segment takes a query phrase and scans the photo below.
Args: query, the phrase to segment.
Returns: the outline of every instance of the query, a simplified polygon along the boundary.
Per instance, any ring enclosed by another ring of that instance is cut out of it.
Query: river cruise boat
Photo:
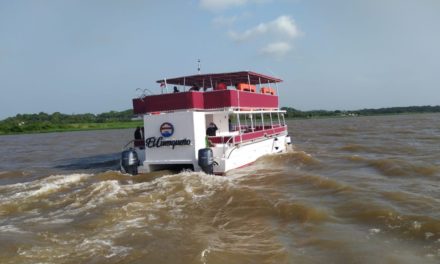
[[[122,152],[121,167],[123,171],[132,174],[168,169],[190,169],[196,171],[203,171],[207,173],[223,175],[228,171],[251,164],[258,158],[264,155],[285,152],[290,146],[291,142],[284,116],[285,111],[279,109],[278,83],[283,81],[277,78],[249,71],[227,73],[201,74],[165,79],[157,81],[161,88],[162,94],[144,94],[138,98],[133,99],[134,114],[142,117],[144,127],[137,129],[134,140],[128,144],[132,146]]]

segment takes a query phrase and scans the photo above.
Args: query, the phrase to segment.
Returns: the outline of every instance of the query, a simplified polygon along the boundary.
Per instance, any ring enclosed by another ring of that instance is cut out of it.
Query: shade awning
[[[206,74],[200,74],[159,80],[158,79],[157,83],[165,83],[175,85],[194,86],[206,88],[212,87],[214,85],[220,83],[224,83],[229,86],[235,85],[239,83],[249,83],[253,85],[261,84],[274,83],[278,83],[283,81],[281,79],[257,73],[249,71],[241,71],[239,72],[222,73]]]

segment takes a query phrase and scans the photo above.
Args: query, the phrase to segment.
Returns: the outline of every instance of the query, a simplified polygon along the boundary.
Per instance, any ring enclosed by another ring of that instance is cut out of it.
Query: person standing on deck
[[[216,132],[218,129],[218,127],[212,122],[211,122],[208,127],[206,131],[206,135],[209,136],[216,136]]]
[[[137,140],[142,140],[142,136],[143,132],[142,134],[141,129],[138,125],[138,127],[136,127],[136,129],[134,133],[134,139]]]

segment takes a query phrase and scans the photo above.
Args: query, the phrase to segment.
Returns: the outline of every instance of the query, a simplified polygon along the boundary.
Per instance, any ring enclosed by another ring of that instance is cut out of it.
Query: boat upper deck
[[[227,108],[244,109],[277,109],[279,105],[278,100],[277,90],[271,87],[275,85],[283,80],[276,78],[252,72],[244,71],[240,72],[209,74],[200,74],[156,81],[162,86],[162,94],[143,96],[133,99],[133,108],[135,114],[145,114],[157,112],[161,112],[181,110],[210,110]],[[170,93],[168,93],[168,87],[173,86]]]
[[[135,114],[141,114],[159,112],[181,110],[212,110],[221,108],[258,109],[278,109],[278,97],[279,96],[233,90],[225,90],[221,91],[201,92],[183,92],[148,96],[141,98],[133,99],[133,108]]]

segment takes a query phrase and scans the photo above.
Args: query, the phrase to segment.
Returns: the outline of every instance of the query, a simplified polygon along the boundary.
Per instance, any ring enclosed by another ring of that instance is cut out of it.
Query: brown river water
[[[132,138],[133,130],[117,130],[0,136],[0,263],[440,263],[440,114],[390,116],[303,120],[289,120],[289,130],[295,150],[291,153],[261,157],[251,166],[233,171],[226,176],[211,176],[201,173],[164,171],[132,177],[117,172],[120,148]]]

